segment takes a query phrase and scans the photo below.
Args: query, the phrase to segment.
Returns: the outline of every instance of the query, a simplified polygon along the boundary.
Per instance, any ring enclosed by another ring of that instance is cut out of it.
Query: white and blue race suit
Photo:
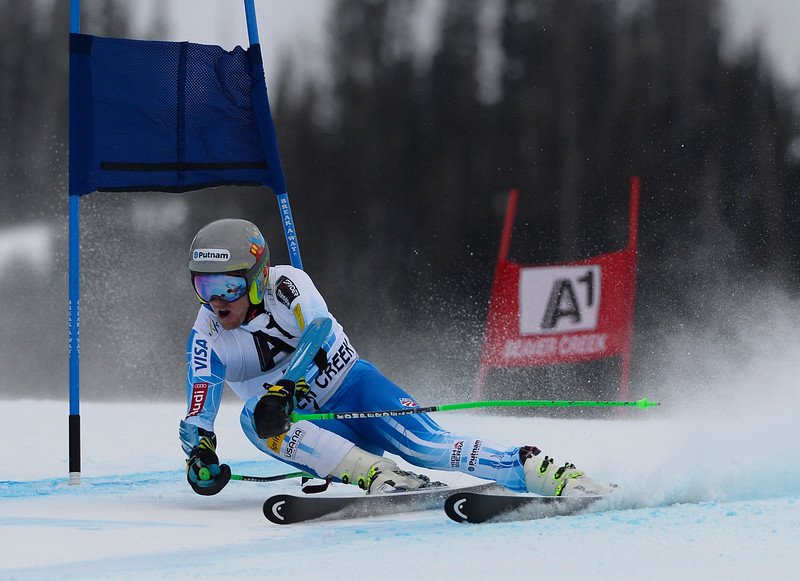
[[[240,418],[243,431],[252,443],[264,452],[302,470],[324,477],[331,474],[354,444],[379,456],[388,451],[416,466],[432,469],[459,471],[496,482],[514,491],[526,491],[525,479],[518,447],[503,446],[485,439],[455,435],[443,429],[427,414],[361,419],[311,421],[303,420],[294,423],[286,434],[270,439],[260,439],[253,428],[252,411],[265,389],[283,377],[306,323],[320,317],[329,317],[333,324],[323,348],[303,376],[307,385],[297,391],[297,411],[301,413],[363,411],[376,411],[418,406],[417,402],[368,362],[359,358],[342,327],[330,313],[323,298],[305,272],[290,266],[270,266],[263,311],[236,329],[224,330],[212,310],[206,304],[201,307],[189,338],[187,352],[187,386],[188,408],[180,433],[184,450],[188,453],[196,442],[186,427],[194,426],[213,432],[225,381],[245,403]]]

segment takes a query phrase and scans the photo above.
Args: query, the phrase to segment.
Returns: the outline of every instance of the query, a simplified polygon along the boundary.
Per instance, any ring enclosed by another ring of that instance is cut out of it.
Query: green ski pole
[[[433,406],[409,408],[394,410],[342,412],[301,414],[295,411],[291,415],[291,421],[296,422],[302,420],[357,419],[397,416],[485,407],[637,407],[645,410],[660,404],[643,399],[635,401],[571,401],[549,400],[503,400],[468,402]]]
[[[230,479],[233,480],[256,482],[273,482],[293,478],[305,477],[306,478],[316,478],[316,477],[305,472],[293,472],[291,473],[282,474],[271,476],[253,476],[232,474]]]

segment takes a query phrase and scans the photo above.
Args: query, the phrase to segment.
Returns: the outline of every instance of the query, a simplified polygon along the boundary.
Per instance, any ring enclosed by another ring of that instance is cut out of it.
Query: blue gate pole
[[[81,484],[80,424],[80,293],[79,283],[80,271],[79,224],[79,196],[69,195],[69,404],[69,484]]]
[[[257,21],[254,0],[244,0],[246,21],[247,25],[249,43],[250,45],[259,44],[259,37],[257,27]]]
[[[287,192],[275,192],[278,203],[285,236],[292,266],[301,269],[303,268],[296,231]],[[259,39],[256,14],[254,0],[244,0],[246,21],[247,25],[249,43],[251,46],[259,43]]]
[[[79,319],[80,285],[80,256],[79,195],[69,195],[69,232],[68,236],[69,254],[69,355],[69,478],[69,485],[81,484],[80,423],[80,323]],[[70,33],[80,33],[80,0],[70,0]]]

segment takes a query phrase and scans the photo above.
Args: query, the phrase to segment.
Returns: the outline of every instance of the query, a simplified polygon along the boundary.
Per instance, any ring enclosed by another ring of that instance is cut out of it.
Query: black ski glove
[[[267,393],[260,398],[253,411],[253,419],[256,432],[260,438],[265,439],[278,436],[287,432],[291,424],[290,418],[295,406],[294,401],[295,383],[287,379],[281,379],[275,385],[267,386]]]
[[[218,457],[215,451],[216,437],[212,432],[206,432],[201,436],[199,444],[194,447],[187,462],[187,479],[192,488],[197,494],[209,496],[217,494],[221,489],[225,487],[231,478],[231,471],[228,465],[219,463]]]

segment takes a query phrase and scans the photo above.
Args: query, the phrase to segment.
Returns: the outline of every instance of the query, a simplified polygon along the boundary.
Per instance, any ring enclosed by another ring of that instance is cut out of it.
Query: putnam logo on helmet
[[[220,261],[222,262],[230,260],[230,252],[225,249],[197,249],[193,251],[193,260],[198,261]]]

